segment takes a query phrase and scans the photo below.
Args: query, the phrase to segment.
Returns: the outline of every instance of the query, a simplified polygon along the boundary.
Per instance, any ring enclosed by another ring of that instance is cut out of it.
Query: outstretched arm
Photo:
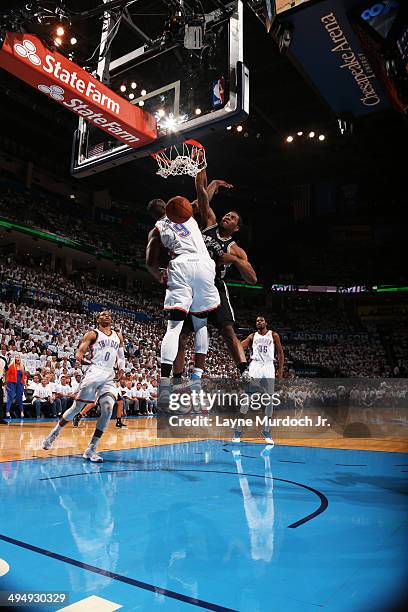
[[[197,199],[192,202],[194,216],[198,224],[201,229],[205,229],[207,227],[216,223],[216,216],[214,211],[209,205],[208,209],[208,213],[206,217],[203,222],[201,213],[198,205],[198,201]],[[212,181],[206,188],[208,199],[208,203],[210,204],[213,198],[218,192],[219,187],[223,187],[229,189],[234,186],[222,180],[217,180]]]
[[[272,334],[277,352],[278,360],[278,365],[277,378],[279,379],[283,378],[284,360],[284,353],[282,345],[280,339],[279,334],[276,332],[272,332]]]
[[[231,263],[236,266],[242,277],[246,282],[251,283],[257,283],[257,277],[255,272],[253,268],[248,259],[246,252],[235,244],[231,246],[230,252],[222,254],[218,260],[219,263],[225,263],[223,264]]]
[[[164,284],[165,280],[163,273],[160,269],[159,264],[159,258],[161,245],[160,236],[159,230],[155,226],[150,232],[148,238],[148,242],[146,250],[146,265],[148,270],[160,283]]]
[[[245,339],[241,342],[243,349],[245,350],[251,346],[253,341],[254,335],[254,333],[252,333]]]
[[[96,340],[96,335],[95,331],[88,331],[84,336],[76,352],[75,357],[80,363],[82,363],[91,343]]]
[[[207,179],[206,170],[204,169],[197,174],[195,181],[197,197],[197,210],[200,228],[203,229],[210,225],[214,224],[216,221],[215,215],[209,204],[209,198],[206,190],[207,186]]]
[[[225,187],[223,188],[229,189],[233,188],[233,185],[226,182],[227,181],[217,179],[211,181],[206,190],[210,202],[212,201],[213,197],[217,194],[220,187]]]

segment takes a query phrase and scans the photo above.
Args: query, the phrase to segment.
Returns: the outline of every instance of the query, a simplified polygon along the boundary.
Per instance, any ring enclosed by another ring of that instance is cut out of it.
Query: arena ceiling
[[[353,137],[348,139],[340,136],[335,117],[313,88],[301,75],[287,57],[280,54],[275,43],[252,12],[247,9],[245,19],[245,60],[250,69],[250,117],[243,125],[243,130],[240,134],[234,130],[215,133],[202,139],[208,151],[209,174],[228,179],[240,187],[241,197],[252,200],[254,193],[268,198],[272,189],[305,182],[314,182],[325,179],[354,180],[359,177],[382,176],[386,182],[397,181],[403,170],[403,159],[399,151],[401,138],[407,135],[407,126],[395,110],[391,110],[361,120],[357,123]],[[27,145],[34,151],[59,160],[66,177],[69,173],[72,134],[76,126],[74,116],[4,71],[0,70],[0,102],[2,114],[2,133]],[[154,163],[149,159],[132,162],[127,165],[81,181],[90,188],[109,187],[113,194],[127,199],[151,197],[159,190],[164,196],[174,190],[174,183],[170,186],[154,175]],[[164,0],[138,0],[130,9],[133,20],[148,35],[154,37],[161,32],[167,11]],[[82,65],[98,44],[100,28],[100,15],[79,20],[74,14],[72,30],[78,40],[75,60]],[[327,135],[324,143],[310,142],[286,144],[285,137],[299,130],[312,130]],[[66,0],[65,4],[75,13],[95,8],[95,2],[90,0]],[[125,32],[125,45],[138,47],[142,40],[129,26]],[[51,27],[33,25],[33,33],[48,34]],[[205,0],[211,5],[221,4],[216,0]],[[57,5],[61,3],[52,0],[48,4]]]

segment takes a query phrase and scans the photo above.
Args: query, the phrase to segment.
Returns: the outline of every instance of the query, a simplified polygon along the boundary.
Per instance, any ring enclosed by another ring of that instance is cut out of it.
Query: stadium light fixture
[[[243,130],[243,129],[242,125],[238,125],[236,129],[238,133],[239,132],[242,132]]]
[[[324,141],[325,139],[325,135],[321,134],[321,136],[320,134],[318,138],[319,140],[320,141]]]
[[[289,143],[293,142],[294,139],[293,136],[289,135],[291,136],[289,136],[286,138],[286,142]]]
[[[313,138],[315,137],[315,133],[314,131],[310,131],[308,135],[310,137],[308,138]]]

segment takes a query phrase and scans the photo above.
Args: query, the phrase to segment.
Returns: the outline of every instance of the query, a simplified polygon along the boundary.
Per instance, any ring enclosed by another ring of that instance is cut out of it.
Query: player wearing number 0
[[[97,327],[85,334],[76,353],[76,359],[82,363],[88,350],[90,350],[90,366],[84,376],[77,391],[77,395],[72,407],[65,411],[59,422],[43,442],[43,450],[48,450],[63,428],[80,412],[84,405],[94,401],[98,402],[101,414],[97,421],[95,431],[90,443],[82,457],[93,462],[100,462],[104,460],[97,452],[97,446],[110,420],[117,395],[117,391],[115,383],[115,366],[119,371],[119,378],[124,374],[125,361],[122,334],[115,332],[112,328],[112,316],[110,311],[102,311],[96,316]]]
[[[195,333],[195,353],[207,354],[208,348],[207,314],[217,308],[220,303],[219,293],[215,286],[215,263],[210,257],[197,222],[192,216],[183,223],[175,223],[166,216],[166,205],[163,200],[153,200],[148,207],[149,214],[157,219],[155,227],[149,234],[146,256],[147,268],[158,281],[167,285],[164,306],[169,318],[166,333],[161,344],[161,399],[165,395],[164,388],[169,387],[171,370],[178,351],[179,337],[185,319],[190,312]],[[206,173],[204,169],[196,176],[197,208],[204,210],[208,205],[208,196],[206,190]],[[167,250],[172,258],[168,266],[166,275],[160,270],[159,261],[161,245]],[[174,198],[166,204],[171,207]],[[159,396],[159,402],[163,403]]]
[[[265,391],[272,395],[274,389],[275,369],[274,361],[275,357],[275,346],[277,351],[278,363],[278,370],[275,377],[279,379],[283,378],[284,358],[284,353],[278,333],[268,329],[267,320],[262,316],[258,316],[256,320],[256,327],[257,331],[249,335],[242,343],[243,349],[253,348],[249,368],[249,374],[252,379],[260,382]],[[265,440],[269,445],[273,445],[273,441],[270,434],[269,426],[266,426],[262,433]],[[236,430],[234,435],[233,442],[240,443],[241,430]],[[272,417],[272,403],[265,408],[265,413],[268,417]]]

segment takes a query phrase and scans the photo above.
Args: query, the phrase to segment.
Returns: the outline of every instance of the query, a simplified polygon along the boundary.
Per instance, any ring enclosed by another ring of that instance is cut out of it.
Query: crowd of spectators
[[[41,192],[21,191],[8,187],[0,190],[0,216],[21,225],[55,234],[60,237],[75,241],[79,248],[84,247],[87,251],[97,255],[107,255],[124,263],[133,264],[144,258],[148,226],[134,220],[131,224],[125,216],[120,223],[105,222],[92,216],[92,208],[80,206],[71,200],[58,199]]]
[[[315,342],[292,344],[285,345],[287,352],[293,362],[300,363],[305,366],[317,366],[328,375],[335,377],[388,377],[392,375],[391,368],[387,360],[384,348],[378,337],[369,336],[364,338],[355,337],[351,340],[346,339],[339,339],[332,342],[319,343]]]
[[[120,382],[128,410],[137,412],[136,405],[145,404],[143,410],[151,411],[150,398],[142,395],[157,385],[160,367],[160,346],[165,327],[165,321],[161,314],[162,290],[138,288],[127,292],[119,289],[98,287],[87,274],[74,281],[60,273],[13,263],[0,266],[0,284],[3,300],[0,304],[0,365],[3,369],[20,357],[24,376],[24,393],[31,397],[32,412],[37,416],[44,414],[52,416],[60,414],[71,400],[83,373],[80,365],[75,360],[75,350],[85,331],[95,326],[95,314],[89,308],[90,304],[113,309],[114,326],[123,332],[126,343],[125,379]],[[301,368],[316,367],[316,375],[339,377],[389,377],[398,375],[390,364],[382,341],[373,328],[361,334],[363,327],[355,317],[351,321],[346,313],[329,302],[310,308],[295,301],[287,311],[278,315],[264,310],[271,327],[281,333],[285,352],[287,376],[296,377]],[[221,337],[215,329],[210,327],[210,348],[206,365],[206,375],[215,378],[235,378],[238,373]],[[257,306],[252,310],[238,312],[238,322],[243,336],[254,328],[255,315],[260,312]],[[394,336],[394,352],[402,367],[407,358],[407,336],[399,333]],[[320,339],[295,339],[295,333],[306,330],[340,332]],[[185,375],[189,374],[193,366],[193,338],[188,343]],[[20,292],[10,300],[10,288],[20,287]]]
[[[90,274],[82,273],[72,279],[58,272],[25,265],[21,265],[12,261],[8,263],[0,263],[0,295],[3,300],[7,299],[17,303],[22,296],[27,302],[69,307],[73,305],[86,308],[90,303],[102,304],[106,307],[113,307],[156,316],[161,313],[161,295],[159,291],[145,288],[134,289],[130,292],[118,288],[112,289],[99,286]]]

